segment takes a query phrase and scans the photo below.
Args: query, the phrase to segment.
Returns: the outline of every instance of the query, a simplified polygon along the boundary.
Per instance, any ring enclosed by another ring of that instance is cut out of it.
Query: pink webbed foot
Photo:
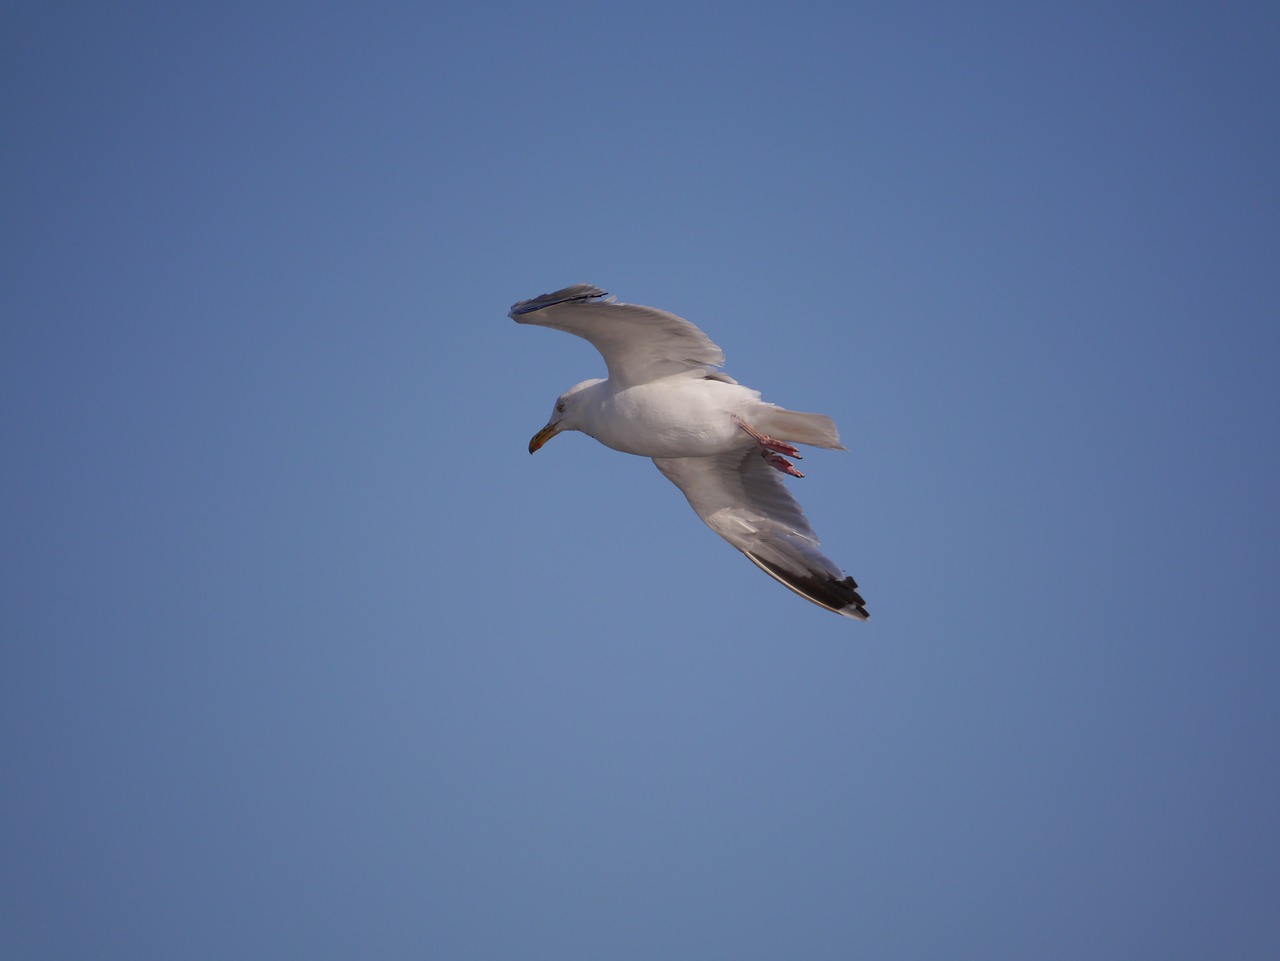
[[[756,430],[744,421],[739,421],[739,426],[754,439],[761,449],[761,454],[766,463],[778,470],[791,476],[802,478],[804,474],[799,471],[784,456],[778,456],[783,454],[799,459],[803,459],[796,447],[763,434]]]
[[[794,467],[792,463],[779,454],[767,449],[761,449],[761,455],[768,464],[778,470],[793,477],[803,478],[805,475]]]
[[[758,441],[764,449],[787,455],[799,459],[803,459],[797,448],[784,442],[765,436]]]

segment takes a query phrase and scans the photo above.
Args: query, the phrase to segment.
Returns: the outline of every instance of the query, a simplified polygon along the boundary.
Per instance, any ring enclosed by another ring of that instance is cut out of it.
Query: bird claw
[[[797,470],[786,458],[779,455],[787,455],[798,460],[803,459],[796,447],[763,434],[756,430],[744,421],[737,422],[742,430],[751,436],[761,448],[760,453],[766,463],[778,470],[791,476],[802,478],[804,474]]]
[[[792,457],[798,460],[803,459],[797,448],[789,444],[767,437],[760,441],[762,448]]]
[[[768,464],[781,472],[797,478],[803,478],[805,475],[795,468],[793,464],[785,458],[769,449],[763,449],[760,454]]]

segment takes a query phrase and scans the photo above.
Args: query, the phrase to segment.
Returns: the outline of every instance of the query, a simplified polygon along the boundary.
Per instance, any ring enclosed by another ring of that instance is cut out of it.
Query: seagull
[[[794,443],[843,450],[834,421],[825,415],[792,411],[763,401],[760,394],[715,369],[724,364],[724,353],[698,327],[677,315],[647,306],[619,303],[599,286],[579,284],[512,305],[508,316],[519,323],[549,327],[585,338],[602,354],[609,378],[586,380],[558,396],[550,419],[528,442],[531,455],[558,433],[577,430],[615,450],[651,458],[659,470],[682,491],[693,509],[707,525],[771,577],[810,602],[846,617],[865,621],[869,616],[857,584],[818,549],[820,541],[781,476],[804,477],[788,458],[802,459]]]

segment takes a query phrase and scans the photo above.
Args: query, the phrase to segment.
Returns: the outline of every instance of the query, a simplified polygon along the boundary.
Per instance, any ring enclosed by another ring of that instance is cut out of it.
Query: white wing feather
[[[580,284],[513,305],[508,316],[520,323],[550,327],[582,337],[594,345],[606,361],[610,380],[622,386],[633,386],[687,371],[711,372],[710,368],[724,363],[724,353],[699,328],[676,315],[650,307],[613,302],[604,290],[591,285]]]
[[[781,479],[781,475],[762,460],[757,450],[749,449],[710,457],[676,458],[654,458],[654,463],[665,476],[680,488],[697,514],[716,532],[772,577],[813,603],[851,618],[865,620],[868,615],[854,579],[844,576],[838,567],[818,549],[819,541],[802,510]]]

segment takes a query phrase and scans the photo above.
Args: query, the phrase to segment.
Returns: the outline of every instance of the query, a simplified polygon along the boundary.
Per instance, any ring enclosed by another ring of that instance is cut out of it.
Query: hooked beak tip
[[[528,446],[529,453],[532,454],[541,448],[548,441],[559,432],[558,426],[552,424],[548,424],[534,435],[531,439]]]

